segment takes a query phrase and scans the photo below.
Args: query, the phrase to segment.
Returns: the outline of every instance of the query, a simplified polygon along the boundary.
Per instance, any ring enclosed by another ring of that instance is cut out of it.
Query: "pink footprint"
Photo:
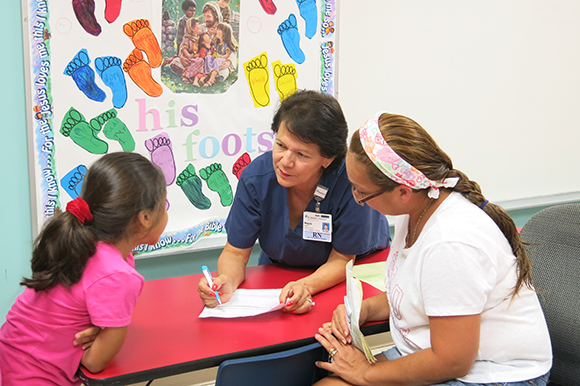
[[[120,13],[122,0],[106,0],[105,14],[105,18],[109,23],[113,23],[118,17]]]
[[[144,142],[145,146],[150,153],[152,163],[158,165],[165,177],[166,183],[169,187],[175,180],[176,176],[176,167],[172,149],[172,144],[168,134],[164,133],[160,133],[160,134]]]

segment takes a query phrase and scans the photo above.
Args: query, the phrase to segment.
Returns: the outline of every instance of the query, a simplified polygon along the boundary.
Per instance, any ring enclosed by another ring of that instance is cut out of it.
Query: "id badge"
[[[305,211],[303,214],[303,239],[306,240],[326,242],[332,242],[332,215],[328,214],[311,212]]]

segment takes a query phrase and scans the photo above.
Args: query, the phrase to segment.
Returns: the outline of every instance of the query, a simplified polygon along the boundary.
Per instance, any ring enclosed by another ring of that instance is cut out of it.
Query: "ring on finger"
[[[329,350],[329,355],[333,357],[334,356],[337,354],[338,350],[335,348],[333,348],[330,352]]]
[[[305,299],[309,302],[310,302],[311,306],[314,306],[315,304],[315,303],[312,298],[308,297],[310,298]]]

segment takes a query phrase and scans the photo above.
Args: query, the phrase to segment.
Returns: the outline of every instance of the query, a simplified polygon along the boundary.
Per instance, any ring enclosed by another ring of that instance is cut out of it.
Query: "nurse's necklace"
[[[410,229],[408,229],[407,238],[406,242],[408,247],[412,246],[415,240],[415,237],[418,226],[422,219],[422,218],[433,202],[435,200],[429,200],[429,202],[419,217],[413,230],[412,237],[413,238],[409,240]]]

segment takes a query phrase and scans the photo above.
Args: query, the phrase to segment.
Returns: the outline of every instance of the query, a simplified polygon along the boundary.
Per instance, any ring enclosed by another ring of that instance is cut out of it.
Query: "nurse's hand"
[[[298,314],[303,314],[309,312],[314,304],[311,294],[303,283],[299,281],[294,281],[288,283],[283,289],[280,296],[280,302],[283,302],[287,305],[281,310],[283,311]]]
[[[198,284],[198,291],[203,302],[205,306],[212,308],[216,307],[218,304],[215,293],[214,291],[218,291],[222,304],[230,300],[234,290],[231,285],[226,275],[221,275],[213,279],[213,284],[212,288],[209,287],[206,278],[202,277]]]

